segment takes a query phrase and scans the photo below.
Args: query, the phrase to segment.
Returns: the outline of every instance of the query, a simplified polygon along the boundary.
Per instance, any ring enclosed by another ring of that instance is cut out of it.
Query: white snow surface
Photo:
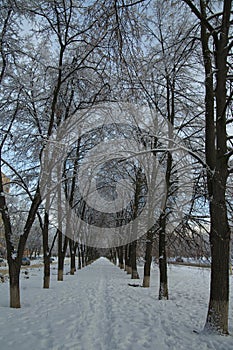
[[[49,290],[42,289],[43,269],[29,269],[29,279],[24,278],[25,274],[21,272],[21,309],[12,309],[8,307],[9,299],[8,283],[0,283],[0,350],[27,350],[31,349],[62,350],[150,350],[227,350],[233,349],[233,337],[212,335],[201,333],[197,334],[192,330],[201,331],[206,318],[209,293],[209,269],[170,265],[168,270],[169,276],[170,301],[158,301],[158,267],[153,268],[150,288],[132,287],[128,283],[142,284],[142,280],[131,280],[128,275],[103,257],[92,264],[77,272],[75,276],[65,275],[63,282],[56,282],[56,267],[51,264],[51,286]],[[232,300],[231,295],[230,314],[230,332],[233,333]],[[141,279],[144,271],[140,266],[139,271]],[[230,285],[233,280],[230,275]],[[66,265],[67,272],[70,267]]]

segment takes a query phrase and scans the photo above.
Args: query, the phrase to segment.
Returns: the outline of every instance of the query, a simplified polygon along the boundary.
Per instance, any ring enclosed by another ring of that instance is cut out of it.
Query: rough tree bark
[[[124,256],[125,260],[125,271],[128,273],[126,274],[131,274],[130,259],[130,244],[126,244],[125,247],[124,254],[125,252]]]
[[[165,230],[166,226],[166,217],[164,213],[162,213],[160,218],[159,239],[159,267],[160,277],[159,296],[159,300],[168,300],[169,296],[168,295],[168,286],[167,269],[167,265],[166,244],[166,234]]]
[[[126,270],[127,274],[130,274],[130,276],[132,272],[131,261],[131,243],[129,244],[127,244],[127,257],[126,255],[127,259]]]
[[[210,297],[207,318],[205,328],[211,330],[226,334],[228,333],[229,292],[229,262],[230,240],[230,229],[228,223],[226,203],[226,184],[228,175],[226,154],[227,154],[226,112],[226,103],[227,99],[226,92],[227,68],[227,52],[229,24],[231,5],[231,1],[224,1],[224,12],[221,31],[219,37],[214,35],[214,40],[216,49],[215,54],[216,76],[216,87],[215,91],[216,103],[216,123],[213,122],[213,118],[206,109],[206,134],[208,125],[212,131],[216,126],[216,145],[206,137],[206,160],[209,167],[208,176],[208,185],[210,200],[210,216],[211,220],[210,237],[211,253],[212,259]],[[203,56],[208,54],[205,50],[205,41],[204,37],[206,32],[203,23],[202,26]],[[212,159],[215,159],[214,170],[212,167]],[[204,0],[202,3],[202,13],[205,14],[203,6]],[[214,93],[214,86],[212,86],[213,90]]]
[[[118,256],[118,261],[120,269],[124,269],[124,265],[123,250],[123,246],[121,246],[117,248]]]
[[[49,213],[45,212],[44,219],[44,225],[42,234],[43,240],[43,246],[44,264],[44,269],[43,288],[44,288],[48,289],[50,285],[50,258],[48,242],[48,237],[49,219],[48,214]]]
[[[78,254],[78,268],[79,270],[82,268],[81,253],[80,246],[81,245],[77,244]]]
[[[66,235],[64,238],[64,243],[63,240],[63,236],[62,232],[58,230],[58,271],[57,280],[59,281],[63,281],[64,262],[65,257],[68,243],[68,238]]]
[[[128,256],[128,247],[127,243],[124,247],[124,269],[127,273]]]
[[[146,241],[146,250],[145,255],[144,272],[143,283],[143,287],[147,288],[150,287],[150,276],[152,257],[153,238],[153,234],[152,230],[150,230],[147,232]]]
[[[137,262],[136,258],[137,252],[137,240],[136,240],[131,243],[131,258],[130,256],[131,262],[131,279],[139,279],[139,275],[137,269]]]
[[[8,261],[9,266],[10,286],[10,307],[15,308],[19,308],[21,307],[20,300],[20,280],[19,282],[20,274],[20,268],[21,264],[16,260],[15,261],[11,261],[9,265],[9,259]]]
[[[229,32],[232,2],[231,0],[224,0],[222,3],[223,14],[218,17],[222,24],[216,28],[212,26],[212,22],[208,17],[207,10],[212,3],[205,0],[200,0],[200,12],[192,0],[183,0],[189,6],[201,23],[201,36],[202,52],[205,71],[205,144],[209,201],[210,219],[210,241],[212,262],[211,265],[211,279],[209,304],[206,322],[205,326],[205,330],[228,335],[229,290],[229,258],[230,232],[227,215],[226,200],[226,185],[228,174],[227,163],[228,161],[227,148],[226,113],[228,102],[226,86],[227,86],[227,72],[228,68],[227,61],[229,46]],[[214,42],[214,55],[212,45]]]
[[[76,270],[75,257],[76,255],[77,243],[76,243],[71,239],[69,239],[70,256],[70,275],[74,275],[74,274]]]
[[[85,247],[82,243],[80,247],[81,251],[81,254],[82,268],[85,267]]]

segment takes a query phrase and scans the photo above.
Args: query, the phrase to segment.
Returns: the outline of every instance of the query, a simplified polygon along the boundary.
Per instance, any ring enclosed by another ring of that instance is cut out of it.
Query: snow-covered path
[[[173,266],[169,269],[170,291],[170,301],[157,301],[158,289],[158,271],[156,267],[153,272],[152,286],[148,289],[131,287],[127,284],[132,282],[127,274],[115,266],[106,259],[102,258],[78,272],[75,276],[64,276],[64,282],[56,282],[56,270],[52,270],[53,272],[50,291],[41,289],[42,279],[42,271],[36,270],[31,270],[29,279],[22,278],[22,308],[18,310],[8,308],[8,284],[0,284],[0,350],[26,350],[31,349],[62,350],[66,349],[77,350],[153,350],[210,350],[229,350],[233,348],[233,340],[232,336],[227,337],[200,335],[193,333],[193,329],[200,330],[204,324],[208,302],[209,270]],[[232,314],[229,322],[232,326]]]

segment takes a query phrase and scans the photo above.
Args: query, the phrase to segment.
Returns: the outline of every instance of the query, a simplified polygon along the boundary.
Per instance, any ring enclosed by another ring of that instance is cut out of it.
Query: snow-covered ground
[[[17,310],[8,308],[8,283],[0,283],[0,350],[27,350],[31,349],[62,350],[66,349],[73,350],[160,350],[228,350],[233,349],[233,337],[214,336],[194,333],[193,330],[200,331],[203,327],[207,311],[209,280],[209,269],[173,265],[169,267],[169,279],[170,301],[158,301],[158,268],[154,268],[152,276],[152,283],[149,289],[131,287],[127,283],[136,283],[140,281],[132,281],[128,275],[103,257],[77,273],[75,276],[65,275],[63,282],[56,282],[56,268],[52,264],[51,289],[47,290],[42,290],[42,269],[29,269],[29,279],[24,278],[23,272],[21,278],[21,290],[22,308]],[[233,334],[233,319],[232,315],[233,297],[231,295],[230,316],[230,330]],[[142,267],[139,272],[142,278]],[[230,282],[233,283],[233,277]]]

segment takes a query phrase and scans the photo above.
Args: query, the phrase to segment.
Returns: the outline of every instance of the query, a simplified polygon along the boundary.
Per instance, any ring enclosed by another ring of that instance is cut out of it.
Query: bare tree
[[[219,8],[215,8],[215,1],[200,0],[200,5],[199,9],[193,1],[184,0],[199,20],[201,24],[201,33],[200,35],[205,73],[205,145],[209,201],[210,221],[210,240],[212,261],[211,268],[211,278],[209,306],[205,328],[206,330],[226,334],[228,333],[229,288],[229,253],[230,231],[227,214],[226,199],[226,186],[229,173],[228,166],[228,161],[233,152],[228,150],[227,139],[227,132],[226,128],[228,113],[228,107],[232,98],[232,91],[229,96],[228,83],[228,75],[231,70],[231,66],[228,61],[229,54],[232,48],[230,25],[231,25],[232,0],[224,0]]]
[[[0,181],[1,196],[0,201],[0,206],[4,224],[10,277],[10,307],[20,307],[19,276],[22,258],[27,239],[41,203],[40,184],[39,180],[40,170],[40,157],[46,141],[61,122],[75,113],[78,109],[106,98],[109,92],[108,85],[105,81],[103,55],[96,53],[100,48],[100,44],[108,35],[108,21],[109,15],[107,9],[99,4],[94,4],[89,7],[75,4],[71,1],[42,3],[35,1],[4,1],[4,8],[1,25],[1,59],[3,63],[1,72],[2,96],[1,112],[4,117],[1,121],[3,136],[1,140],[1,169],[4,164],[17,179],[19,186],[24,189],[30,203],[27,209],[27,215],[16,253],[12,239],[12,226],[7,204],[7,199],[2,190],[2,181]],[[48,253],[47,234],[44,234],[44,246],[47,261],[49,257]],[[20,30],[20,17],[28,23],[28,29]],[[44,232],[47,232],[49,212],[44,216]],[[8,155],[11,150],[8,162],[3,155]],[[78,26],[76,13],[80,15]],[[13,26],[13,18],[17,18]],[[11,133],[14,124],[14,134]],[[9,35],[14,31],[14,36]],[[23,164],[23,169],[19,167]]]

